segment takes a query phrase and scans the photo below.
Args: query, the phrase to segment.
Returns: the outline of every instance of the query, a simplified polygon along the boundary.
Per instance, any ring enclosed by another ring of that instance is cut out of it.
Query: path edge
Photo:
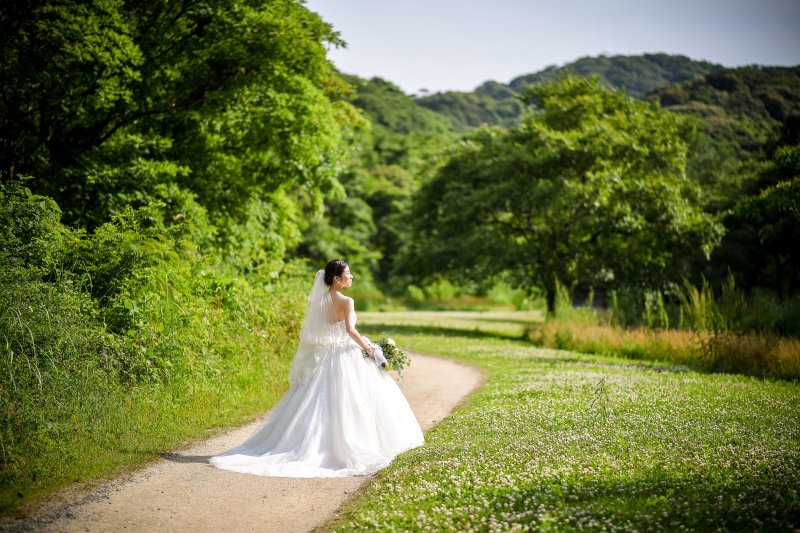
[[[438,421],[426,430],[424,430],[424,434],[426,434],[435,428],[454,413],[473,401],[478,393],[483,387],[487,380],[487,375],[485,370],[480,368],[476,365],[451,358],[446,356],[415,352],[411,355],[420,355],[426,357],[443,360],[471,369],[480,377],[474,387],[455,404],[445,417]],[[330,526],[342,519],[344,510],[354,504],[357,499],[361,498],[369,487],[380,474],[382,470],[369,476],[340,506],[324,523],[312,530],[313,533],[327,533],[331,531]]]

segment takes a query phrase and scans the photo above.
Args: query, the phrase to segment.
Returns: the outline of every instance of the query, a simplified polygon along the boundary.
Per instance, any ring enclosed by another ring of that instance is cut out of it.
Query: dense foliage
[[[522,102],[516,98],[527,86],[555,80],[561,75],[570,73],[581,77],[598,76],[603,84],[611,88],[624,88],[632,97],[641,98],[657,87],[688,81],[716,69],[717,65],[706,62],[692,60],[684,56],[661,54],[645,54],[640,56],[585,57],[560,67],[552,66],[538,72],[517,77],[506,85],[494,81],[486,82],[471,93],[459,92],[447,92],[421,96],[415,100],[419,105],[438,112],[450,118],[459,131],[465,131],[485,124],[515,127],[526,110]]]
[[[171,448],[202,431],[260,411],[264,402],[274,402],[284,389],[302,305],[303,279],[286,271],[277,281],[266,274],[243,277],[233,268],[218,263],[212,254],[201,252],[193,241],[198,222],[185,221],[169,227],[162,226],[163,206],[131,210],[89,233],[63,226],[56,203],[13,183],[0,187],[0,338],[3,350],[0,360],[0,509],[3,513],[59,486],[91,476],[104,476],[122,466],[149,461],[153,449]]]
[[[737,273],[746,287],[768,287],[781,299],[795,297],[800,289],[800,250],[797,244],[800,240],[800,147],[781,148],[776,154],[776,162],[773,168],[789,163],[790,169],[784,166],[781,170],[786,173],[784,178],[754,194],[745,196],[738,201],[725,219],[728,235],[716,257],[718,261]]]
[[[690,152],[688,172],[703,187],[707,211],[720,214],[726,229],[725,235],[710,264],[697,270],[712,279],[720,280],[732,272],[739,285],[749,292],[763,291],[757,296],[763,300],[771,294],[784,301],[798,296],[798,262],[793,243],[797,240],[790,228],[796,227],[796,213],[799,205],[792,184],[800,174],[798,151],[800,115],[800,68],[748,67],[720,70],[691,82],[654,91],[651,97],[660,101],[668,110],[696,117],[700,133]],[[778,328],[785,333],[793,329],[784,325]],[[794,320],[790,314],[778,322]],[[788,307],[800,306],[796,301]]]
[[[744,67],[736,69],[719,69],[692,81],[660,87],[648,95],[648,99],[659,101],[664,109],[696,117],[700,134],[691,150],[688,170],[691,176],[704,187],[710,211],[723,211],[731,206],[741,194],[751,194],[767,184],[760,177],[762,164],[780,145],[797,145],[800,110],[800,68],[768,67]]]
[[[314,222],[306,233],[297,253],[321,263],[334,256],[346,256],[359,279],[359,292],[369,291],[371,282],[382,290],[402,293],[405,287],[393,281],[391,276],[397,251],[409,237],[407,215],[410,199],[421,181],[435,168],[446,146],[455,140],[450,121],[444,117],[419,106],[396,86],[379,78],[364,80],[354,76],[345,76],[354,89],[350,101],[370,121],[357,129],[351,142],[354,148],[339,179],[343,188],[343,194],[329,198],[324,207],[324,216]]]
[[[671,111],[693,115],[701,119],[701,123],[709,136],[716,140],[724,140],[738,143],[738,148],[745,152],[773,148],[780,136],[782,127],[793,116],[800,114],[800,67],[755,67],[717,69],[686,83],[665,85],[657,88],[647,95],[649,99],[658,100],[662,106]]]
[[[158,199],[171,204],[170,217],[180,216],[186,191],[204,207],[216,229],[215,239],[242,268],[279,261],[299,240],[305,221],[300,211],[314,206],[313,197],[330,189],[343,148],[342,123],[347,122],[352,109],[339,101],[344,86],[327,60],[325,45],[340,43],[332,28],[295,1],[239,2],[220,0],[209,3],[177,2],[128,3],[116,0],[89,2],[15,2],[4,6],[0,15],[1,54],[0,81],[0,167],[7,177],[33,175],[32,188],[57,200],[67,223],[93,229],[130,205],[139,207]]]
[[[517,92],[506,86],[497,82],[489,81],[478,87],[474,92],[468,93],[451,91],[422,96],[415,100],[418,105],[436,112],[450,119],[457,131],[467,131],[485,124],[512,127],[517,125],[525,107],[517,97]]]
[[[685,162],[692,125],[678,116],[601,87],[596,79],[565,77],[558,81],[532,87],[527,94],[537,107],[519,127],[506,131],[480,129],[416,196],[413,216],[417,238],[408,244],[406,265],[417,262],[416,274],[444,272],[476,280],[508,273],[518,285],[544,287],[550,312],[554,309],[556,280],[606,289],[622,284],[660,288],[687,275],[687,258],[709,252],[720,234],[713,220],[701,212],[696,186],[685,176]]]
[[[0,383],[0,507],[3,513],[59,486],[147,461],[157,449],[170,449],[207,430],[260,412],[283,393],[310,267],[290,259],[310,222],[321,216],[323,198],[341,189],[336,178],[357,111],[343,99],[349,90],[326,59],[326,46],[340,42],[332,28],[297,2],[133,2],[98,0],[91,2],[11,2],[0,6]]]

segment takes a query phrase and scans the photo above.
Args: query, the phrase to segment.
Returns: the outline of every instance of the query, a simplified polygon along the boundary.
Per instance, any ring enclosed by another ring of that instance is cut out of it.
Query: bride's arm
[[[354,300],[348,297],[345,301],[345,325],[348,335],[367,353],[371,355],[371,349],[363,339],[355,327],[355,321]]]

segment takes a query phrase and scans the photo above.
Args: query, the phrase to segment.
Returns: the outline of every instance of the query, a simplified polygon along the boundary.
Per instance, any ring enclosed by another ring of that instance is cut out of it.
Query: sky
[[[396,84],[409,95],[451,90],[471,91],[488,79],[506,83],[518,76],[539,71],[550,65],[560,66],[582,57],[604,55],[633,55],[662,52],[682,55],[731,67],[754,64],[791,66],[800,64],[800,0],[414,0],[308,0],[305,5],[332,25],[347,43],[347,48],[330,48],[329,57],[340,71],[366,78],[381,77]]]

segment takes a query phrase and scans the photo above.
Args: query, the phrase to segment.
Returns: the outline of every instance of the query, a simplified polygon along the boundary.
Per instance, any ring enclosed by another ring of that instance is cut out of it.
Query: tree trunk
[[[549,284],[546,288],[546,294],[547,314],[552,317],[555,316],[556,287],[555,284]]]
[[[776,271],[776,278],[775,287],[777,295],[778,295],[779,301],[783,302],[784,300],[785,283],[784,282],[784,263],[781,259],[780,254],[773,254],[773,260]]]

